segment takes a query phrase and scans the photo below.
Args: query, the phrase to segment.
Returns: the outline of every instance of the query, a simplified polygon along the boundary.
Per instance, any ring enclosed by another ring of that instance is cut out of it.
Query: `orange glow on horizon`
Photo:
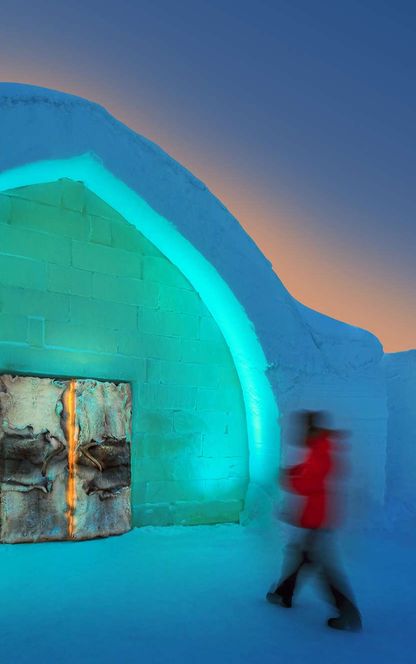
[[[413,284],[384,268],[373,259],[361,260],[356,257],[353,248],[335,244],[317,239],[313,243],[298,229],[291,232],[287,230],[279,237],[276,231],[266,225],[255,230],[252,235],[265,255],[271,260],[274,270],[292,296],[308,307],[333,318],[369,331],[378,337],[386,353],[400,352],[416,348],[416,309],[414,305]]]
[[[78,429],[76,425],[76,380],[71,380],[68,388],[64,396],[64,404],[67,415],[67,429],[68,453],[68,478],[66,494],[67,506],[67,510],[66,514],[67,520],[68,537],[72,539],[74,535],[75,525],[75,511],[77,499],[76,492],[76,449],[78,434]]]

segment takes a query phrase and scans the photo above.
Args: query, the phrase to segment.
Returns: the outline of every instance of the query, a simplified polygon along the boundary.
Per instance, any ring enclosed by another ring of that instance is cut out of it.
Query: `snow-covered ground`
[[[264,596],[280,567],[279,539],[276,532],[263,532],[231,525],[205,527],[136,529],[124,536],[87,542],[14,545],[0,545],[1,577],[0,599],[2,610],[0,634],[0,662],[60,664],[80,662],[107,664],[190,662],[197,664],[208,662],[245,663],[341,663],[356,664],[372,662],[397,664],[414,662],[416,620],[414,591],[416,578],[414,561],[416,537],[395,538],[391,535],[352,536],[346,541],[344,558],[364,617],[364,631],[360,634],[333,632],[324,624],[331,610],[318,596],[313,586],[306,586],[301,590],[296,607],[288,610],[265,603]]]

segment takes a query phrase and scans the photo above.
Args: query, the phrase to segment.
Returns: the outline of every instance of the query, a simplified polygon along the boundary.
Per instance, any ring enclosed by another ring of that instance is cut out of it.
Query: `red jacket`
[[[333,470],[333,463],[331,455],[331,443],[329,432],[323,431],[306,439],[309,451],[303,463],[297,465],[285,470],[281,480],[284,488],[305,497],[304,504],[296,524],[303,528],[313,529],[329,527],[332,523],[329,501],[328,481]]]

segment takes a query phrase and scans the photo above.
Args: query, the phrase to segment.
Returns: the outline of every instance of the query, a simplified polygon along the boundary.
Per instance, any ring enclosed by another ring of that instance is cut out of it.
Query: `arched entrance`
[[[257,490],[269,490],[278,463],[277,450],[278,437],[277,410],[274,397],[265,375],[266,363],[262,349],[248,318],[229,288],[216,271],[188,241],[164,218],[148,206],[146,202],[110,173],[90,154],[77,158],[33,163],[2,174],[0,180],[0,191],[58,181],[64,179],[84,183],[85,187],[139,231],[165,257],[177,268],[199,296],[204,306],[220,331],[233,360],[245,405],[246,430],[249,452],[249,488],[245,507],[249,512],[256,504]],[[101,378],[137,381],[137,368],[127,356],[121,364],[104,362],[96,364],[93,373],[90,369],[91,361],[85,348],[75,351],[62,362],[62,357],[51,348],[26,351],[26,356],[32,371],[45,373],[44,359],[48,358],[48,372],[57,375],[75,375]],[[151,514],[147,522],[170,522],[164,511],[167,502],[185,502],[175,491],[170,500],[165,496],[157,519]],[[217,504],[215,521],[236,519],[224,505]],[[178,522],[206,522],[212,520],[199,512],[196,516],[188,511],[189,517],[180,517]],[[13,353],[2,347],[3,366],[8,368]],[[222,502],[218,484],[212,481],[212,500]],[[199,484],[204,483],[204,496],[207,497],[208,476],[199,470]],[[149,326],[158,324],[153,313],[144,323]],[[143,505],[143,496],[137,495],[136,504]],[[247,476],[237,478],[241,488]],[[137,522],[146,522],[144,514]],[[186,467],[182,472],[187,475]]]

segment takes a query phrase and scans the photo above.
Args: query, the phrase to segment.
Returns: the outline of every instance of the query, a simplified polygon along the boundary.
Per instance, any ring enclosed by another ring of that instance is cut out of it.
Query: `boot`
[[[267,601],[271,603],[279,605],[285,608],[291,608],[292,606],[292,599],[279,594],[276,590],[275,592],[268,592],[266,596]]]
[[[292,608],[292,599],[295,589],[298,575],[301,565],[295,570],[295,571],[279,583],[275,591],[267,593],[266,598],[270,603],[277,604],[285,608]]]
[[[333,629],[341,630],[358,632],[362,630],[362,623],[360,614],[357,608],[352,604],[351,605],[343,609],[338,617],[330,618],[327,622],[328,626]]]
[[[362,627],[361,615],[357,608],[351,600],[333,584],[329,583],[329,589],[332,595],[335,605],[339,612],[338,617],[331,618],[327,621],[327,625],[331,628],[340,630],[353,631],[361,631]]]

